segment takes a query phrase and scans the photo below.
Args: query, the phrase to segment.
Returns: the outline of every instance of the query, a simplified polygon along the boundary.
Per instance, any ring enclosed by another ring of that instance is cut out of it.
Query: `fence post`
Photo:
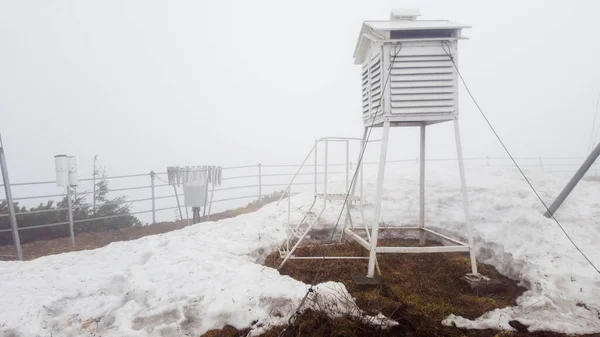
[[[215,182],[213,182],[211,190],[211,194],[209,203],[208,208],[208,212],[207,216],[206,221],[209,221],[210,219],[211,212],[213,200],[214,193],[215,187]]]
[[[72,202],[71,185],[67,186],[67,205],[68,209],[69,227],[72,246],[75,246],[74,227],[73,219],[72,206]]]
[[[262,198],[262,164],[260,163],[258,163],[258,178],[259,196],[258,200],[260,201]]]
[[[2,142],[0,137],[0,164],[3,180],[8,211],[9,211],[9,217],[13,238],[14,243],[16,250],[16,255],[17,259],[21,261],[23,260],[21,248],[20,240],[14,207],[12,196],[10,183],[4,153]]]
[[[318,180],[318,157],[317,153],[318,147],[318,140],[315,140],[314,151],[314,194],[315,198],[316,198],[318,190],[317,188]]]
[[[96,209],[96,167],[97,155],[95,155],[94,158],[93,174],[92,178],[93,184],[93,212],[95,215]]]
[[[152,222],[153,224],[156,223],[155,212],[155,173],[156,172],[152,171],[150,173],[151,182],[151,186],[152,210]]]
[[[288,226],[291,226],[291,192],[292,186],[291,184],[288,190]]]
[[[543,157],[539,157],[539,161],[542,173],[544,170],[543,163],[542,158]]]

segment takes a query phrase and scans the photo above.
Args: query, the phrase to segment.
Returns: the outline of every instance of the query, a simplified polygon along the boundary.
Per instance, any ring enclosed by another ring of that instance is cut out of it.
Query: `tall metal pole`
[[[155,212],[156,208],[155,207],[155,188],[154,184],[155,180],[155,175],[154,171],[151,171],[150,173],[151,183],[151,187],[152,215],[152,222],[153,224],[156,223]]]
[[[12,196],[9,178],[3,147],[1,137],[0,138],[0,164],[3,180],[9,216],[13,239],[16,250],[16,256],[18,260],[22,261],[23,259],[18,229]]]
[[[387,150],[389,135],[390,122],[386,121],[383,125],[383,133],[381,143],[381,147],[377,180],[375,203],[375,214],[373,220],[371,235],[371,244],[369,258],[367,277],[371,278],[374,277],[376,258],[376,253],[378,237],[378,233],[379,221],[381,213],[381,203],[383,192],[383,185],[385,170]]]
[[[594,163],[600,155],[600,142],[590,154],[568,183],[561,192],[556,199],[550,206],[548,210],[544,215],[549,218],[556,212],[561,205],[578,183],[585,174]]]
[[[74,225],[73,220],[72,205],[72,201],[71,186],[67,186],[67,203],[68,209],[69,227],[72,246],[75,246]]]
[[[425,147],[426,127],[423,123],[420,128],[420,196],[419,219],[419,226],[421,229],[419,239],[419,244],[424,247],[425,244],[425,233],[424,229],[425,225]]]
[[[258,165],[258,181],[259,195],[258,200],[260,201],[262,198],[262,166],[260,162]]]
[[[454,121],[454,128],[456,145],[459,168],[461,182],[461,186],[463,197],[463,203],[465,215],[465,219],[467,228],[468,240],[472,272],[473,275],[478,275],[475,253],[472,224],[470,220],[470,213],[468,200],[468,196],[462,151],[462,147],[461,143],[459,126],[457,118]]]

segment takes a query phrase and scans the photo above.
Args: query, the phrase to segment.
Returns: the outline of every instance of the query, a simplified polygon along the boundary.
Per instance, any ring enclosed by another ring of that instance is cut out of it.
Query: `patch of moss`
[[[440,298],[439,300],[435,301],[426,300],[422,296],[416,295],[411,294],[402,298],[403,302],[407,305],[407,311],[412,314],[417,315],[422,315],[432,319],[439,320],[443,319],[450,314],[455,311],[453,307],[450,303],[444,301]]]

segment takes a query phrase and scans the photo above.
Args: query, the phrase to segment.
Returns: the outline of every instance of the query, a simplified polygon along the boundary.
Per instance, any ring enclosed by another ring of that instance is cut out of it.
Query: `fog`
[[[78,156],[80,176],[90,176],[95,153],[112,174],[142,173],[172,165],[198,165],[299,164],[316,138],[326,136],[361,136],[363,127],[360,110],[359,66],[354,65],[353,53],[362,20],[388,19],[391,7],[419,8],[424,18],[448,19],[473,26],[462,33],[471,39],[459,42],[459,67],[476,98],[514,156],[575,157],[586,156],[600,84],[600,46],[596,43],[600,22],[597,18],[600,3],[593,1],[309,1],[295,3],[276,1],[0,1],[0,126],[13,182],[54,178],[53,155],[63,153]],[[505,155],[462,87],[460,120],[465,157]],[[418,129],[393,128],[388,159],[415,158],[418,152]],[[451,122],[432,127],[428,135],[428,157],[455,157]]]

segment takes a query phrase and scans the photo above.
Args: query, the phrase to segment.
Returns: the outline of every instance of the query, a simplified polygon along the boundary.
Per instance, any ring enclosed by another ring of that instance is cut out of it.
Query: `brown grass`
[[[281,273],[310,284],[316,276],[316,282],[335,281],[344,283],[360,308],[372,316],[379,312],[399,322],[399,326],[391,330],[382,330],[376,327],[370,327],[347,317],[332,319],[322,313],[306,312],[297,319],[294,326],[287,336],[465,336],[525,336],[521,333],[486,330],[466,330],[444,326],[440,322],[451,313],[473,319],[493,309],[516,305],[515,301],[525,290],[513,281],[503,276],[491,266],[479,263],[478,268],[481,273],[495,280],[501,281],[506,287],[500,292],[490,295],[477,295],[460,277],[471,271],[469,256],[461,253],[446,253],[442,254],[379,254],[378,259],[381,270],[383,284],[374,288],[358,287],[352,279],[353,274],[365,274],[367,269],[367,260],[291,260],[282,268]],[[363,247],[353,243],[301,247],[297,252],[297,256],[367,256]],[[415,245],[415,240],[383,239],[381,245]],[[268,266],[276,267],[280,261],[279,255],[274,253],[267,258],[266,262]],[[537,336],[567,336],[549,332],[536,332],[528,335]],[[271,331],[264,336],[272,336]],[[281,327],[272,330],[280,331]]]

